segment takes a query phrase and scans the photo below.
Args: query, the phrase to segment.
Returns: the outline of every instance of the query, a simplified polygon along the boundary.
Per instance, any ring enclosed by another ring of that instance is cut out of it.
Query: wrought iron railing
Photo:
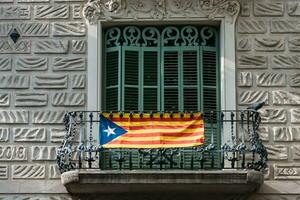
[[[205,138],[205,144],[197,147],[186,148],[148,149],[108,149],[102,148],[96,140],[94,135],[97,135],[99,124],[99,115],[102,113],[98,111],[87,111],[69,112],[65,114],[64,122],[66,127],[66,134],[63,142],[57,151],[57,163],[61,172],[84,168],[97,168],[102,170],[113,169],[145,169],[187,169],[191,170],[212,169],[223,169],[227,168],[263,170],[267,167],[267,152],[265,147],[259,137],[258,130],[261,119],[259,114],[256,109],[251,108],[246,110],[224,111],[212,111],[203,113],[205,128],[205,134],[210,136]],[[217,135],[220,135],[217,141]]]

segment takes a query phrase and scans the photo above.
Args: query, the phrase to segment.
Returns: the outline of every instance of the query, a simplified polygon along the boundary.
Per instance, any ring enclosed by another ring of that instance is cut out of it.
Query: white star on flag
[[[107,133],[107,137],[111,136],[109,135],[113,135],[117,134],[113,131],[117,128],[112,128],[109,126],[108,125],[106,130],[103,131]]]

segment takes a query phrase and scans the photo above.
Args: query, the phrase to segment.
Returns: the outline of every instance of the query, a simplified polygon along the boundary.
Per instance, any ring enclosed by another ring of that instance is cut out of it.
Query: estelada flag
[[[111,115],[108,113],[102,113],[100,120],[100,145],[105,148],[168,148],[189,147],[198,146],[204,143],[204,122],[201,113],[194,113],[192,116],[189,114],[180,115],[179,113],[171,114],[166,113],[161,116],[161,113],[147,114],[143,114],[141,117],[140,114],[133,114],[125,113],[121,118],[118,112]]]

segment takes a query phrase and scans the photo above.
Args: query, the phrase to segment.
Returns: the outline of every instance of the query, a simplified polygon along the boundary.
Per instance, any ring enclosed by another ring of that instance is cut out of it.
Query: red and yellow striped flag
[[[141,118],[139,114],[134,114],[130,117],[130,113],[125,113],[121,118],[118,113],[114,113],[111,117],[109,113],[104,113],[103,116],[122,128],[127,131],[127,132],[122,135],[103,145],[104,148],[167,148],[190,147],[200,145],[204,143],[204,122],[201,113],[194,113],[192,117],[188,114],[181,115],[177,113],[172,115],[165,113],[161,118],[160,113],[155,113],[150,116],[150,114],[144,114]]]

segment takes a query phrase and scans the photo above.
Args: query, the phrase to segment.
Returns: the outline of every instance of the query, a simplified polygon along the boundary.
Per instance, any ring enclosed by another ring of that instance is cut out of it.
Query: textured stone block
[[[271,160],[287,160],[288,158],[288,150],[287,146],[281,145],[277,145],[269,146],[271,145],[266,145],[266,148],[268,152],[268,159]]]
[[[18,165],[13,165],[12,170],[12,178],[15,179],[44,179],[45,177],[45,165],[36,165],[38,164],[32,165],[20,165],[16,164]]]
[[[300,67],[300,55],[275,55],[273,56],[272,57],[272,68],[277,69],[299,69]]]
[[[20,40],[16,42],[18,43],[14,43],[7,40],[0,40],[0,54],[9,54],[7,53],[16,54],[14,53],[23,54],[27,54],[31,53],[31,41],[29,40]]]
[[[24,124],[29,122],[28,117],[28,111],[20,110],[0,110],[0,124]]]
[[[58,57],[54,58],[53,70],[56,71],[84,71],[86,68],[86,59],[81,57]]]
[[[26,161],[27,159],[27,149],[25,147],[21,146],[0,146],[0,161]]]
[[[240,38],[242,39],[237,39],[237,50],[240,51],[250,51],[252,48],[252,42],[251,38]]]
[[[56,40],[50,39],[52,40],[46,40],[36,41],[34,49],[34,52],[37,54],[43,54],[50,53],[52,54],[67,53],[68,49],[68,40]]]
[[[34,16],[37,19],[65,19],[69,18],[69,6],[67,5],[38,5],[34,6],[34,8],[35,11]]]
[[[56,164],[54,165],[49,165],[49,178],[52,179],[60,179],[61,175],[61,174],[57,165]]]
[[[255,2],[254,5],[254,15],[257,16],[282,16],[284,13],[284,3],[278,2]]]
[[[298,145],[296,145],[291,148],[292,154],[293,161],[294,160],[300,160],[300,146]]]
[[[48,66],[48,58],[42,57],[19,57],[17,58],[16,59],[16,70],[19,71],[42,71],[47,70]]]
[[[245,87],[251,87],[253,84],[253,77],[251,72],[240,72],[238,75],[238,86]]]
[[[77,54],[85,54],[86,52],[86,40],[72,40],[72,53]]]
[[[288,41],[288,47],[291,52],[300,52],[300,37],[290,37]]]
[[[300,123],[300,109],[291,109],[291,123]]]
[[[44,2],[48,2],[51,0],[17,0],[18,2],[27,3],[37,3],[41,2],[46,3]]]
[[[85,94],[83,93],[55,93],[53,96],[52,105],[55,106],[84,106],[85,104]]]
[[[0,142],[7,142],[9,139],[9,129],[7,128],[0,128]]]
[[[73,16],[71,16],[75,19],[79,19],[83,18],[82,13],[81,15],[82,6],[79,4],[74,4],[76,5],[72,5],[72,9],[73,13],[72,11]]]
[[[247,91],[240,91],[239,94],[239,104],[242,105],[248,105],[252,104],[256,102],[260,102],[263,101],[268,104],[269,96],[267,91],[254,90],[256,91],[249,90],[245,90]]]
[[[276,105],[300,105],[300,93],[294,92],[290,92],[283,90],[279,90],[275,91],[272,91],[273,100],[273,104]]]
[[[3,37],[9,36],[8,35],[11,31],[13,27],[13,24],[9,23],[1,23],[0,26],[0,36]]]
[[[287,111],[284,109],[262,109],[264,110],[260,111],[261,118],[263,123],[286,123],[287,121]]]
[[[22,89],[29,88],[29,77],[26,75],[0,75],[0,88],[9,89]]]
[[[267,68],[268,64],[268,58],[266,56],[254,55],[238,55],[237,61],[238,65],[239,68],[252,69],[263,69]]]
[[[30,6],[26,6],[20,5],[16,6],[12,5],[8,6],[1,5],[0,10],[0,19],[30,19]]]
[[[261,140],[264,141],[269,141],[269,129],[270,128],[266,127],[260,126],[262,127],[259,127],[258,131],[257,131]]]
[[[15,99],[15,105],[16,107],[21,106],[28,106],[32,107],[41,106],[46,106],[47,104],[48,99],[47,94],[43,93],[17,93]]]
[[[32,160],[46,161],[55,160],[56,158],[56,148],[58,147],[52,146],[53,147],[47,146],[33,146],[32,149]]]
[[[10,71],[12,68],[12,59],[9,57],[0,57],[0,71]]]
[[[6,165],[0,165],[0,179],[8,179],[8,166]]]
[[[274,33],[299,33],[300,31],[300,23],[299,21],[283,20],[274,20],[272,21],[271,22],[271,32]]]
[[[241,18],[238,22],[237,27],[238,33],[257,33],[265,33],[267,30],[267,26],[265,21],[259,20],[252,20]]]
[[[258,73],[256,79],[257,86],[266,87],[273,87],[286,86],[286,75],[284,73],[268,72],[264,72],[262,73]]]
[[[254,47],[256,51],[271,51],[269,52],[276,51],[284,51],[285,49],[285,45],[284,38],[280,37],[271,36],[273,37],[261,38],[255,38],[254,41]]]
[[[52,75],[48,74],[50,75],[38,75],[34,77],[34,88],[38,88],[36,89],[42,88],[46,88],[50,89],[55,88],[67,88],[67,82],[68,80],[66,75]]]
[[[300,179],[300,165],[294,164],[291,165],[287,164],[278,164],[274,165],[274,178],[277,180],[287,180]]]
[[[294,73],[290,75],[289,78],[289,85],[292,87],[300,87],[300,73]]]
[[[10,95],[7,93],[0,93],[0,107],[6,107],[10,105]]]
[[[13,140],[16,142],[45,142],[46,140],[46,128],[36,127],[26,127],[22,128],[13,128]]]
[[[292,130],[286,127],[273,127],[273,137],[274,135],[273,140],[276,142],[282,142],[293,141],[293,135],[291,131]]]
[[[50,141],[54,143],[61,143],[63,141],[66,131],[65,133],[65,128],[51,128],[50,131]]]
[[[64,115],[64,111],[33,111],[33,123],[36,124],[62,124],[63,122]]]
[[[21,24],[17,24],[17,27],[20,32],[20,33],[22,36],[35,37],[40,37],[49,36],[50,28],[50,27],[49,23],[19,23]]]
[[[291,16],[300,16],[300,3],[298,2],[289,2],[287,3],[288,5],[288,14]]]
[[[86,32],[86,28],[85,23],[79,22],[56,22],[58,23],[54,23],[52,27],[53,27],[53,35],[56,36],[85,36]]]
[[[85,88],[86,80],[86,76],[83,74],[75,74],[74,76],[73,74],[71,78],[72,82],[72,88],[75,89],[81,89]]]

